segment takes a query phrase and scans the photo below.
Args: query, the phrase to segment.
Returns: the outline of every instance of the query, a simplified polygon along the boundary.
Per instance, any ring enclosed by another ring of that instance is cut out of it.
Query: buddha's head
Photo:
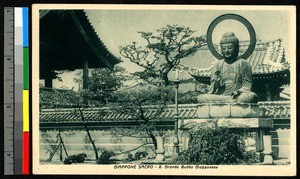
[[[236,38],[235,34],[232,32],[226,32],[222,37],[221,42],[220,40],[221,51],[223,56],[226,61],[228,61],[232,62],[236,60],[238,56],[239,50],[239,42],[238,38]]]

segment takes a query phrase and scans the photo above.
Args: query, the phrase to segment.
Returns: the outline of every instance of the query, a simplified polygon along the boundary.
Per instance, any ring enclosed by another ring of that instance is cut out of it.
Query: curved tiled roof
[[[102,41],[95,31],[94,27],[92,25],[88,19],[86,14],[85,12],[80,10],[75,10],[77,11],[70,11],[74,13],[80,22],[85,31],[85,33],[89,35],[90,36],[89,40],[90,40],[94,43],[96,48],[101,52],[101,56],[102,56],[105,58],[101,60],[105,60],[109,59],[111,61],[104,61],[107,66],[111,68],[114,67],[110,64],[115,64],[120,62],[121,60],[117,57],[111,53]]]
[[[131,113],[117,112],[108,108],[86,108],[82,109],[84,117],[86,122],[91,122],[112,121],[129,121],[136,120],[137,116]],[[79,110],[75,108],[71,109],[67,108],[61,109],[42,109],[40,115],[40,123],[44,123],[71,122],[82,122]],[[174,109],[174,105],[169,105],[161,112],[161,107],[157,106],[148,106],[144,107],[145,115],[147,118],[151,118],[155,116],[155,120],[159,121],[160,120],[171,120],[172,122],[175,113]],[[181,105],[181,108],[179,108],[179,118],[187,119],[192,118],[196,118],[197,105]]]
[[[121,125],[126,123],[138,121],[138,118],[131,113],[127,113],[112,111],[111,108],[86,108],[82,109],[86,124],[90,126],[94,126],[101,125],[102,122],[109,126]],[[74,108],[72,109],[68,109],[42,109],[40,113],[40,119],[39,119],[41,127],[57,126],[62,127],[65,125],[82,125],[82,121],[81,116],[78,109]],[[290,103],[286,102],[258,102],[259,112],[259,118],[290,119]],[[175,109],[175,105],[167,105],[161,112],[160,107],[156,106],[144,106],[144,113],[146,117],[154,122],[174,122]],[[210,104],[183,104],[179,106],[178,110],[179,116],[179,120],[184,119],[188,120],[191,119],[199,119],[199,110],[198,112],[199,107],[203,107],[210,106]],[[220,104],[212,104],[217,106]],[[243,105],[241,109],[245,109]],[[210,110],[207,108],[201,108],[204,109]]]
[[[290,118],[290,103],[289,101],[287,102],[261,102],[257,103],[260,105],[260,115],[261,117],[276,118]]]

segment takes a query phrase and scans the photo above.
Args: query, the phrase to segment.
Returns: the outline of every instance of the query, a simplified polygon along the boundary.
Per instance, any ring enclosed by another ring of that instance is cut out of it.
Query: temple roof
[[[96,33],[83,10],[52,10],[50,11],[41,11],[40,26],[40,79],[44,79],[45,75],[49,76],[53,70],[70,70],[81,69],[83,68],[84,60],[88,60],[89,66],[91,68],[98,68],[107,67],[112,69],[114,65],[120,62],[121,60],[112,54],[106,47]]]

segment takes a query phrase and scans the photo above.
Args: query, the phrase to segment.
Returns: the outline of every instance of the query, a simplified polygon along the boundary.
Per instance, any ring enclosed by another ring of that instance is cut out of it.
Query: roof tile
[[[78,110],[70,109],[62,109],[58,110],[56,109],[48,110],[42,109],[40,115],[40,122],[43,123],[71,122],[82,122]],[[282,102],[260,102],[258,103],[260,110],[259,116],[263,118],[269,118],[290,119],[290,103],[281,101]],[[99,112],[105,109],[99,108],[95,108],[91,109],[82,110],[85,117],[85,122],[92,122],[117,121],[115,122],[129,121],[133,119],[131,114],[112,112],[105,113]],[[144,107],[144,111],[147,118],[153,118],[158,115],[154,120],[173,120],[175,113],[175,109],[174,105],[168,105],[160,114],[159,111],[153,109],[153,107]],[[198,104],[183,104],[179,106],[179,119],[191,119],[198,118],[197,115]]]

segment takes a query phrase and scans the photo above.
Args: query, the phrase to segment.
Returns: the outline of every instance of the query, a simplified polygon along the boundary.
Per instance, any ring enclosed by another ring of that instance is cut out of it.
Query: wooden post
[[[266,84],[266,95],[267,101],[271,101],[271,92],[269,84]]]
[[[264,149],[263,143],[264,145],[263,140],[263,131],[260,129],[256,131],[256,137],[255,135],[256,139],[256,151],[258,152],[262,152]]]
[[[88,65],[88,60],[86,59],[84,60],[83,73],[83,89],[88,89],[88,76],[89,72]],[[83,99],[83,103],[84,105],[88,105],[88,101],[87,97],[84,97]]]
[[[281,91],[280,86],[276,85],[275,84],[272,88],[272,91],[274,91],[273,94],[273,100],[277,100],[276,101],[280,100],[280,93],[282,90]]]
[[[83,89],[88,89],[88,78],[89,70],[88,67],[89,69],[88,64],[88,60],[86,59],[84,60],[83,73]]]
[[[52,88],[53,84],[52,82],[52,78],[47,78],[43,79],[45,80],[45,87],[50,88]]]

